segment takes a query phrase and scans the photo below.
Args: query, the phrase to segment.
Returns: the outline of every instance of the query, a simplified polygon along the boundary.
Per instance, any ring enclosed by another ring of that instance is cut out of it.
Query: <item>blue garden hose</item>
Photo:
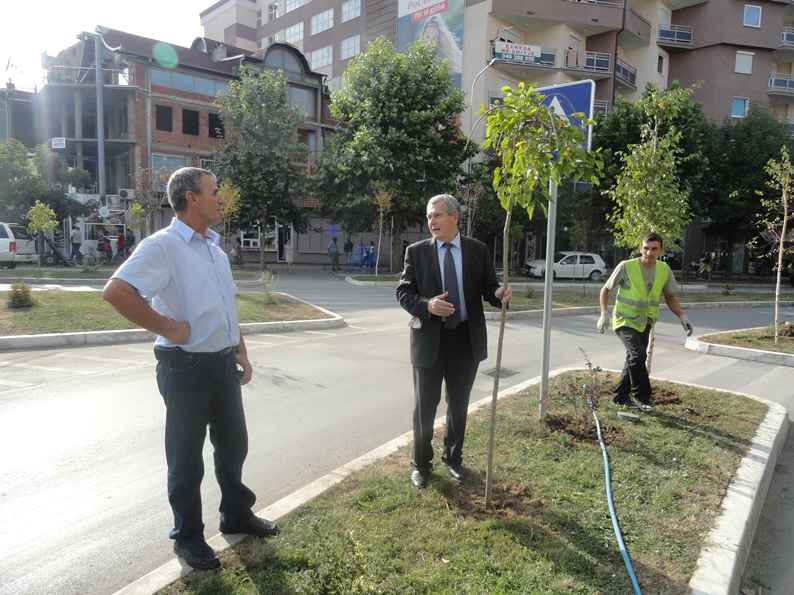
[[[604,466],[605,480],[605,488],[610,516],[613,528],[617,541],[620,553],[623,559],[625,567],[631,583],[634,595],[642,595],[633,567],[628,551],[624,543],[613,501],[611,487],[611,479],[609,463],[607,451],[602,435],[599,420],[596,414],[591,395],[587,394],[587,401],[595,421],[598,439],[602,453]]]

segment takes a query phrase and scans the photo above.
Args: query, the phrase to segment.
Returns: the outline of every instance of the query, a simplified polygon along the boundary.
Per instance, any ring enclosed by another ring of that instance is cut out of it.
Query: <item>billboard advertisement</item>
[[[402,51],[418,40],[428,41],[434,44],[439,58],[447,60],[453,82],[460,89],[462,84],[464,13],[464,0],[398,0],[397,49]]]

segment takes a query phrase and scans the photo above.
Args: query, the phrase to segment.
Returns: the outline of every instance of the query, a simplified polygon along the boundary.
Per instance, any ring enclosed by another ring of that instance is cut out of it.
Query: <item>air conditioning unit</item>
[[[119,194],[120,198],[128,200],[135,200],[135,189],[129,188],[123,188],[119,190]]]

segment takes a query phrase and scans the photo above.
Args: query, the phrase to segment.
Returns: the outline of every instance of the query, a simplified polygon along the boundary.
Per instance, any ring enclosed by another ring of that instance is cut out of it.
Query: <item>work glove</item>
[[[607,324],[607,312],[602,312],[597,322],[596,327],[599,333],[604,334]]]
[[[693,327],[685,314],[680,317],[680,321],[683,328],[687,337],[691,336],[693,332]]]

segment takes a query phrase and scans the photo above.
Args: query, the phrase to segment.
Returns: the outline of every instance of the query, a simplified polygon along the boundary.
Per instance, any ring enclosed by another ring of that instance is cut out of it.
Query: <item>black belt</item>
[[[464,321],[462,321],[457,324],[456,327],[451,329],[447,328],[442,324],[442,331],[445,332],[455,332],[464,330],[468,328],[468,320]]]
[[[188,356],[203,358],[223,357],[229,354],[237,352],[237,346],[231,346],[216,352],[190,352],[178,347],[172,347],[154,346],[154,352],[156,357],[159,361]]]

